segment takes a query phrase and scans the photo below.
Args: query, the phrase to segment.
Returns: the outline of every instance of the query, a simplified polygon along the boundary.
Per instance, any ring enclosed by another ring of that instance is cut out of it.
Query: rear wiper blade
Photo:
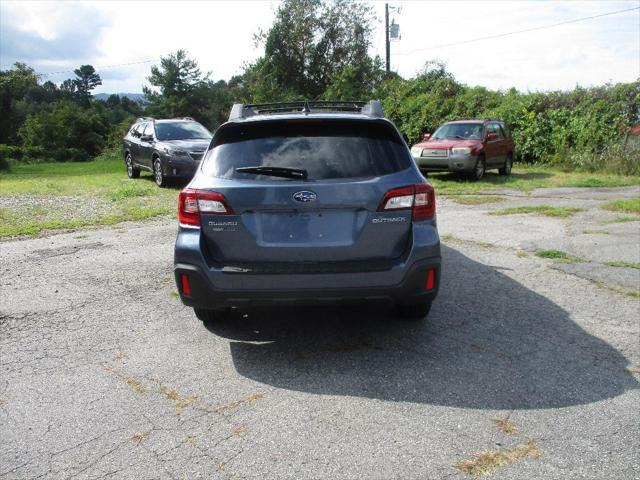
[[[250,166],[237,168],[236,171],[242,173],[250,173],[278,177],[298,179],[306,180],[308,175],[307,170],[287,167],[265,166]]]

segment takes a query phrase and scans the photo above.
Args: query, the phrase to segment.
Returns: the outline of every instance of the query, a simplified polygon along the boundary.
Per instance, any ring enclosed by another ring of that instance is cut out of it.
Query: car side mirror
[[[143,135],[139,138],[141,138],[141,141],[148,142],[154,141],[153,140],[153,136],[151,135]]]
[[[431,136],[431,134],[427,133],[425,133],[422,135],[422,139],[426,141],[427,139],[428,141]]]
[[[487,141],[494,141],[498,139],[498,137],[497,133],[493,132],[491,132],[487,134]]]

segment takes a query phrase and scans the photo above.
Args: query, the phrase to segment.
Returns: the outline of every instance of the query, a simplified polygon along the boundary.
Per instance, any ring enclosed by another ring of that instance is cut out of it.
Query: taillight
[[[183,273],[182,275],[181,273],[181,285],[182,291],[184,295],[189,296],[191,295],[191,289],[189,279],[187,275]]]
[[[203,190],[185,188],[180,192],[178,202],[178,214],[180,224],[186,226],[200,226],[200,215],[204,214],[229,215],[235,212],[229,207],[225,197],[220,193]]]
[[[412,216],[413,220],[423,220],[432,219],[436,213],[435,190],[430,184],[417,184],[415,187],[415,195]]]
[[[410,186],[394,189],[387,192],[377,211],[412,210],[412,219],[415,221],[432,219],[435,214],[435,192],[432,186],[428,184],[418,184]]]
[[[430,291],[428,290],[433,290],[433,289],[435,285],[435,273],[434,269],[430,269],[427,271],[427,275],[425,283],[425,290]]]

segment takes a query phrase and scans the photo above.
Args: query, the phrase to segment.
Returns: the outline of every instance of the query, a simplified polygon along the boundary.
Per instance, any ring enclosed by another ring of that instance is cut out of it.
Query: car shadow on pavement
[[[615,348],[579,327],[561,307],[506,276],[497,269],[474,261],[454,249],[443,247],[443,283],[427,322],[396,319],[391,308],[383,305],[323,308],[277,308],[248,310],[245,315],[237,314],[224,323],[207,325],[210,331],[229,340],[233,363],[239,374],[256,381],[279,388],[318,394],[358,396],[385,400],[482,409],[540,409],[584,404],[614,397],[639,385],[626,370],[627,361]]]

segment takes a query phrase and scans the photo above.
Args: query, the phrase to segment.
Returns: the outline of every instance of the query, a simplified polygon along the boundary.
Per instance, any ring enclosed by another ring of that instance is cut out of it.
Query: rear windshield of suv
[[[381,176],[409,168],[411,159],[402,140],[389,124],[357,121],[330,121],[311,119],[301,120],[258,122],[231,126],[222,129],[216,139],[214,148],[207,154],[202,169],[206,175],[229,179],[258,180],[290,180],[286,178],[237,172],[237,168],[243,167],[266,166],[286,167],[307,170],[308,180],[318,180]]]

